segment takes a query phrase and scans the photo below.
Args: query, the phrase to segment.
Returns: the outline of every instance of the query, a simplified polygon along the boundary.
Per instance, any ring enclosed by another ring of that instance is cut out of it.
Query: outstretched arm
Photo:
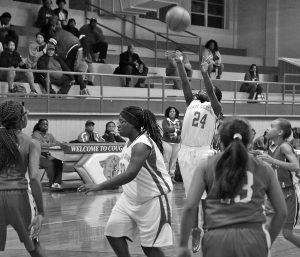
[[[175,52],[174,60],[175,60],[177,64],[178,72],[182,82],[182,86],[185,99],[188,107],[191,102],[192,102],[194,98],[191,88],[190,83],[187,76],[185,69],[184,64],[182,61],[182,56],[179,52]]]
[[[219,115],[222,111],[222,107],[215,94],[215,91],[212,83],[210,77],[209,77],[207,72],[209,64],[209,60],[205,60],[201,63],[200,68],[203,77],[204,83],[204,85],[211,103],[211,105],[213,109],[216,116],[220,116]]]

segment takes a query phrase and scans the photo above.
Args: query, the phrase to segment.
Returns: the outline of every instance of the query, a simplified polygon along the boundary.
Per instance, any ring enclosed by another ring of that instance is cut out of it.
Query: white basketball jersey
[[[217,118],[212,107],[210,102],[206,102],[202,103],[198,100],[193,100],[187,108],[184,118],[183,123],[181,136],[182,144],[186,146],[197,147],[210,146],[212,143],[216,128],[216,122]]]
[[[135,179],[127,184],[123,185],[123,192],[128,199],[133,202],[140,204],[145,202],[157,196],[169,193],[173,190],[173,187],[171,179],[166,169],[163,156],[160,152],[156,144],[150,137],[145,134],[139,136],[129,147],[127,141],[122,151],[121,157],[119,163],[119,171],[124,172],[127,168],[131,158],[132,150],[133,146],[139,143],[145,144],[151,148],[151,152]]]

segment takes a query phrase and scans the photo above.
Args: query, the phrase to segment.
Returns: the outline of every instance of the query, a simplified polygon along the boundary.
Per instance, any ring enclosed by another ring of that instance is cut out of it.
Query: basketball
[[[181,32],[185,30],[190,26],[191,22],[191,20],[189,12],[185,9],[181,7],[177,6],[175,6],[168,11],[166,17],[166,22],[169,29],[176,32]]]

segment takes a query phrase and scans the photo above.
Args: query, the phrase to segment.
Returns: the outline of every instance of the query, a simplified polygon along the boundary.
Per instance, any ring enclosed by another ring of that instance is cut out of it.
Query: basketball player
[[[187,107],[183,122],[181,138],[181,148],[178,155],[178,159],[186,194],[187,194],[193,175],[195,169],[202,160],[208,156],[215,154],[212,150],[212,143],[216,129],[216,124],[218,117],[222,112],[222,108],[220,102],[222,95],[221,91],[216,87],[213,86],[208,74],[207,71],[209,65],[207,60],[201,63],[201,67],[200,67],[204,82],[205,90],[200,91],[194,98],[181,57],[180,52],[176,52],[175,56],[175,60],[177,63],[179,74],[181,78],[184,96],[186,101]],[[201,247],[201,230],[198,226],[198,215],[195,215],[194,224],[192,232],[192,248],[194,253],[199,251]]]
[[[178,257],[185,257],[191,256],[188,247],[188,239],[193,223],[190,217],[196,214],[198,205],[205,189],[207,192],[207,196],[203,210],[206,230],[202,242],[203,257],[230,257],[234,256],[253,257],[267,257],[271,244],[275,239],[281,229],[287,214],[287,209],[282,192],[272,169],[269,165],[257,159],[252,155],[248,153],[247,147],[250,142],[250,126],[246,121],[239,119],[234,119],[224,123],[221,128],[220,133],[220,137],[224,150],[216,155],[208,158],[198,165],[191,184],[183,214],[181,224],[181,230],[180,247]],[[275,214],[272,219],[268,232],[264,227],[265,220],[264,209],[264,203],[266,193],[269,198],[275,210]]]
[[[39,159],[41,151],[39,143],[20,131],[27,125],[27,113],[24,107],[20,103],[13,101],[8,101],[0,104],[0,121],[2,126],[0,128],[0,251],[4,251],[6,242],[7,226],[10,225],[15,229],[19,236],[20,241],[24,243],[25,247],[31,256],[38,257],[44,256],[38,242],[38,236],[40,232],[44,213],[41,186],[38,176]],[[30,191],[28,187],[28,180],[25,178],[28,170]],[[34,201],[36,203],[37,215],[34,214]]]
[[[163,257],[164,255],[160,247],[172,245],[171,215],[171,211],[169,195],[173,188],[171,178],[165,167],[163,155],[162,138],[158,124],[154,115],[151,111],[142,109],[139,107],[131,106],[123,109],[119,118],[119,132],[121,136],[129,138],[124,147],[120,159],[119,164],[120,174],[98,185],[83,185],[77,190],[88,192],[110,189],[119,186],[123,185],[123,192],[113,209],[110,217],[106,226],[105,233],[110,244],[118,257],[130,257],[126,239],[131,240],[138,230],[139,232],[142,248],[146,256],[153,257]]]
[[[262,155],[258,155],[257,157],[271,164],[275,172],[285,198],[286,203],[288,210],[288,216],[283,228],[283,237],[292,243],[297,247],[300,248],[300,236],[293,233],[294,226],[296,225],[298,218],[299,206],[291,172],[292,171],[296,172],[297,176],[299,173],[299,163],[292,147],[287,140],[290,136],[292,132],[292,128],[290,122],[285,119],[280,118],[275,120],[271,123],[271,126],[267,132],[266,136],[270,143],[268,150],[268,152]]]

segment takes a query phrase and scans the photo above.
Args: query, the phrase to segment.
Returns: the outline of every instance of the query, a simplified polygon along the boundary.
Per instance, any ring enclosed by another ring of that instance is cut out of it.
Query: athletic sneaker
[[[192,231],[192,249],[193,253],[197,253],[201,248],[202,239],[203,235],[203,233],[202,229],[198,228],[193,228]]]
[[[51,189],[54,190],[58,190],[58,191],[62,190],[62,189],[61,185],[57,183],[53,183],[51,186]]]
[[[81,90],[80,91],[80,95],[90,95],[89,91],[87,91],[89,90],[85,88]]]

